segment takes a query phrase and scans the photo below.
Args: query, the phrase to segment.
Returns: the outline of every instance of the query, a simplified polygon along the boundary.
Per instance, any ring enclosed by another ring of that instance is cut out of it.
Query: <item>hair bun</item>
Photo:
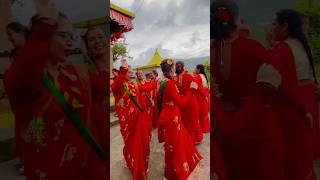
[[[217,20],[226,25],[230,21],[231,15],[229,11],[226,7],[220,7],[216,9],[215,15]]]

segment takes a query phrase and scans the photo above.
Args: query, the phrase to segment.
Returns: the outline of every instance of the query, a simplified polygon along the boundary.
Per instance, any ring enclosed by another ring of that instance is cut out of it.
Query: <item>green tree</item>
[[[128,54],[127,48],[125,43],[123,42],[119,42],[117,43],[112,46],[112,49],[113,59],[115,63],[116,61],[121,59],[122,58],[126,58],[126,57],[130,58],[130,56]]]
[[[210,66],[210,62],[211,61],[207,60],[202,63],[204,66],[206,70],[206,74],[209,82],[209,84],[211,79]]]
[[[316,69],[318,75],[320,75],[320,0],[298,0],[296,6],[296,10],[297,10],[302,13],[309,17],[309,33],[308,31],[309,42],[311,46],[313,53]]]

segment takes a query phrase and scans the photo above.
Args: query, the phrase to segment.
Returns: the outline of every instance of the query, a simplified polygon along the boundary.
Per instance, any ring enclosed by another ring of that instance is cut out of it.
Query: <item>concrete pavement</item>
[[[11,160],[6,162],[0,163],[0,176],[2,180],[25,180],[27,179],[23,176],[20,176],[18,170],[15,166],[17,163],[17,161],[15,160]]]
[[[110,140],[110,162],[111,167],[110,172],[111,176],[110,179],[115,180],[131,180],[131,175],[129,170],[125,167],[125,163],[122,152],[123,146],[123,141],[120,132],[119,125],[117,125],[112,127],[110,133],[111,133]],[[149,164],[149,172],[148,179],[153,180],[164,180],[164,157],[163,144],[159,144],[157,137],[157,130],[153,130],[153,134],[151,142],[151,148]],[[211,178],[209,178],[210,172],[210,134],[206,134],[203,141],[200,145],[196,146],[203,159],[196,168],[193,172],[189,178],[189,180],[207,180]]]

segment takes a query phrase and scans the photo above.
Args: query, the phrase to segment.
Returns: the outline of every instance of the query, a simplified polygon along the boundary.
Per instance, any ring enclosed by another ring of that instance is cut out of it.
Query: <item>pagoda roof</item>
[[[113,10],[117,11],[125,15],[130,17],[132,19],[136,18],[135,17],[135,13],[131,12],[116,5],[111,3],[110,5],[110,9]]]
[[[147,65],[141,67],[135,68],[138,69],[147,69],[155,67],[160,67],[161,62],[163,59],[159,52],[158,51],[157,49],[152,58]]]

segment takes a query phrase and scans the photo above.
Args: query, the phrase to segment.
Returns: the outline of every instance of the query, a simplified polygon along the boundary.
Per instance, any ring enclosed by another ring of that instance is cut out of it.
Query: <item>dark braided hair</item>
[[[158,76],[158,72],[155,70],[153,70],[152,72],[157,78]]]
[[[164,76],[169,79],[173,79],[173,77],[171,73],[172,71],[172,69],[174,65],[174,63],[172,59],[165,59],[161,62],[160,66]]]
[[[200,64],[199,63],[196,67],[200,72],[201,75],[202,73],[205,77],[208,84],[208,79],[206,73],[205,74],[205,69],[204,65]]]
[[[180,61],[177,61],[176,64],[176,69],[175,73],[178,74],[180,74],[184,72],[184,62]]]
[[[302,27],[302,17],[300,13],[294,10],[290,9],[283,9],[285,10],[280,10],[280,11],[276,13],[277,19],[280,25],[287,23],[288,25],[288,31],[289,37],[299,40],[303,46],[307,54],[310,66],[311,66],[313,75],[316,83],[317,83],[317,81],[313,59],[312,52],[310,47],[306,36],[303,31]]]

